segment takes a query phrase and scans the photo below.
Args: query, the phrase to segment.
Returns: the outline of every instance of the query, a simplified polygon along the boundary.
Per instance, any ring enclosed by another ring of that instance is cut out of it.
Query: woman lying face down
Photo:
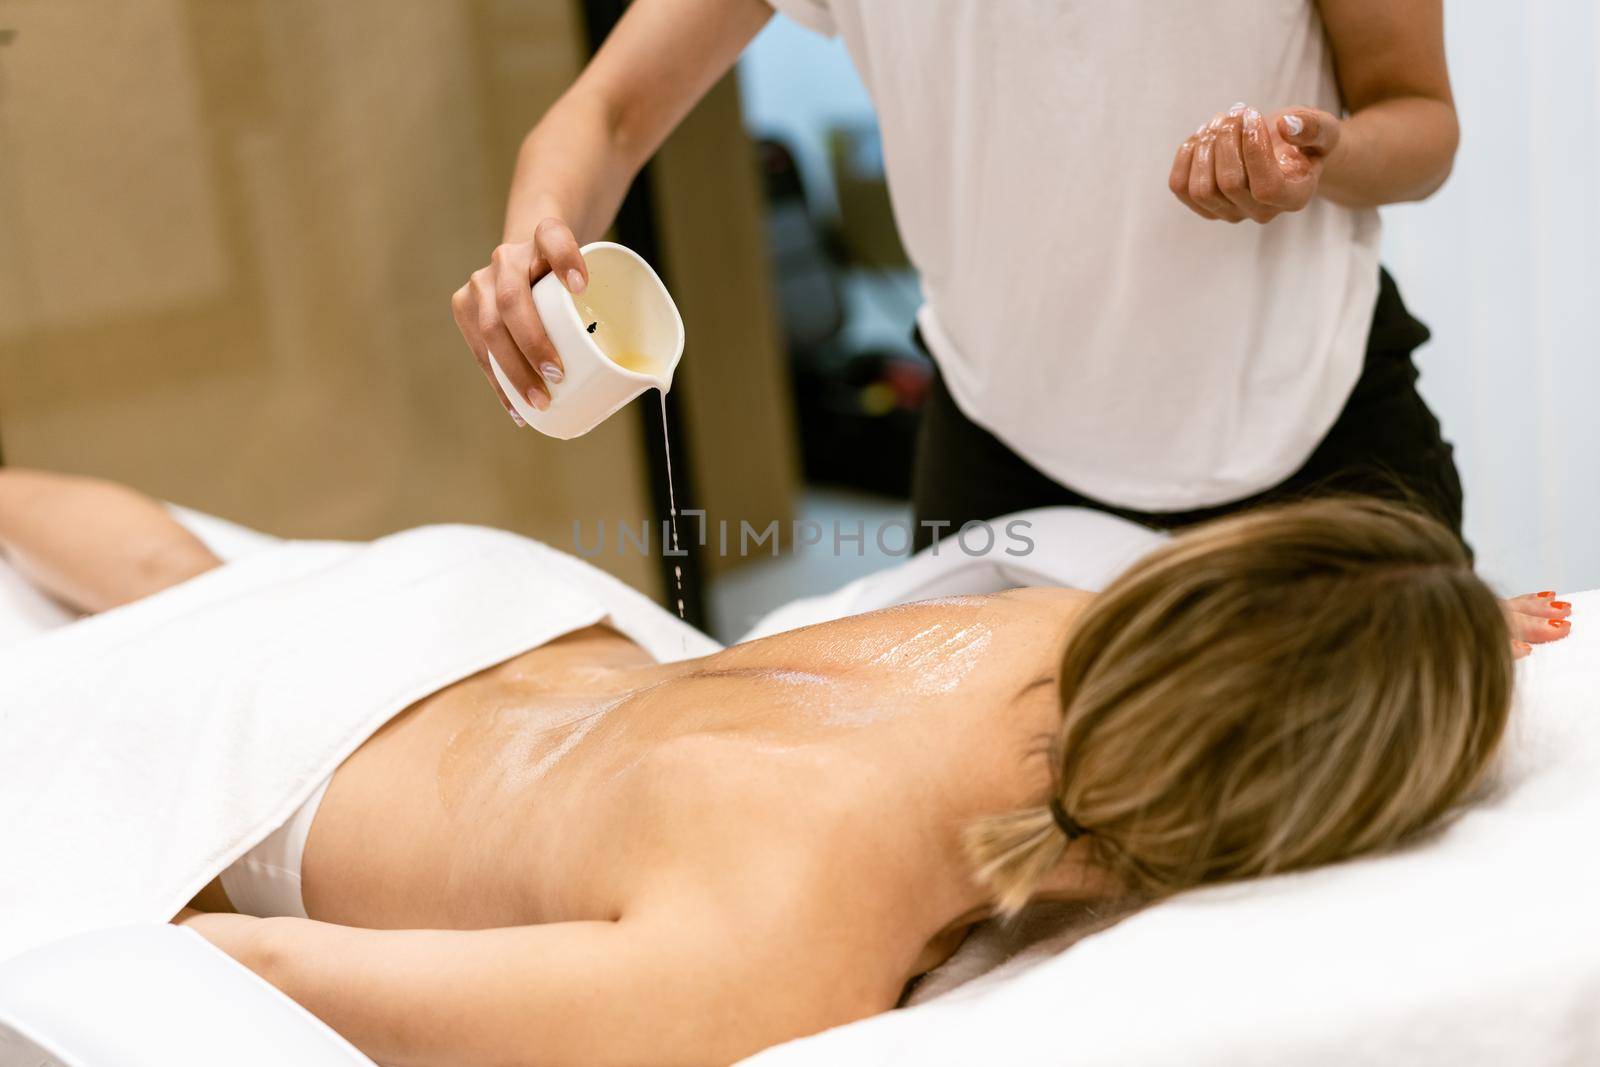
[[[948,958],[973,923],[1044,898],[1117,904],[1155,901],[1188,888],[1315,866],[1395,846],[1439,819],[1483,778],[1507,720],[1512,656],[1501,608],[1442,527],[1388,504],[1321,502],[1236,517],[1176,538],[1098,595],[1046,589],[928,602],[793,631],[683,663],[661,664],[601,626],[570,635],[429,696],[377,732],[334,774],[306,837],[297,905],[267,917],[231,914],[224,886],[213,883],[180,918],[385,1064],[728,1063],[773,1044],[893,1008],[909,980]]]

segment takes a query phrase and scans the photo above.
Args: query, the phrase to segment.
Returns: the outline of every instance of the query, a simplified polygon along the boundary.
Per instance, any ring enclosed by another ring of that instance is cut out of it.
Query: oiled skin
[[[797,631],[683,664],[658,665],[624,637],[600,627],[573,634],[443,690],[411,707],[362,746],[336,773],[309,834],[303,868],[305,903],[312,919],[364,927],[466,929],[615,918],[652,882],[650,842],[639,837],[664,819],[705,822],[708,837],[728,832],[719,820],[769,830],[784,848],[804,848],[808,808],[831,813],[846,804],[861,812],[864,832],[901,846],[883,859],[928,890],[902,912],[908,978],[954,947],[929,944],[982,906],[982,892],[967,879],[958,839],[961,818],[1036,803],[1049,783],[1037,746],[1058,720],[1053,685],[1025,686],[1052,676],[1066,629],[1086,599],[1082,593],[1037,590],[909,607]],[[727,869],[702,871],[707,892],[736,891],[742,857],[730,855]]]

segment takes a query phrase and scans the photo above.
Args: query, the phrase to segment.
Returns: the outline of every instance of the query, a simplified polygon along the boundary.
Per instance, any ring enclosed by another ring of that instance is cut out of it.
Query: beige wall
[[[430,520],[484,521],[570,545],[573,518],[636,521],[651,513],[638,421],[621,416],[580,441],[557,443],[513,428],[470,363],[449,316],[448,297],[495,243],[512,157],[521,134],[578,70],[582,45],[574,4],[552,0],[128,0],[0,0],[0,24],[18,32],[0,54],[0,440],[7,462],[76,470],[124,479],[148,491],[290,535],[368,536]],[[673,145],[670,183],[742,187],[745,239],[720,250],[753,308],[719,331],[702,294],[692,227],[666,222],[679,239],[663,250],[691,326],[687,366],[724,367],[733,348],[757,365],[756,396],[782,395],[748,150],[725,99],[709,117],[721,146],[706,141],[707,116],[692,119],[701,140]],[[754,485],[758,510],[785,511],[794,469],[786,422],[743,443],[749,457],[731,475],[719,459],[714,404],[696,400],[692,455],[724,508]],[[598,561],[640,585],[656,584],[652,560],[606,557]],[[691,373],[712,386],[720,373]]]

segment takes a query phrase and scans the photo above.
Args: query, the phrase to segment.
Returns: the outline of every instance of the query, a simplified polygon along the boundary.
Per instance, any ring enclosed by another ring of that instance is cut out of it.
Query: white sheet
[[[556,637],[606,619],[660,660],[703,654],[719,647],[620,582],[570,557],[514,535],[471,527],[432,527],[362,545],[301,542],[271,546],[143,601],[14,643],[0,652],[0,830],[0,959],[76,932],[114,925],[165,920],[215,875],[276,826],[371,733],[404,707],[456,680]]]

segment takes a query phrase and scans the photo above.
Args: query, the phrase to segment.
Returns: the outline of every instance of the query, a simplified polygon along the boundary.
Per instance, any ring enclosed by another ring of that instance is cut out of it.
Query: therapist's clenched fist
[[[505,376],[533,407],[543,411],[550,402],[549,385],[561,382],[564,372],[560,358],[547,334],[532,299],[532,284],[553,270],[572,294],[582,293],[588,284],[587,269],[572,230],[560,219],[546,218],[537,227],[532,241],[504,243],[493,250],[489,264],[473,273],[465,284],[452,295],[453,316],[478,365],[513,421],[525,425],[501,390],[488,364],[491,354]]]
[[[1247,219],[1264,225],[1284,213],[1303,210],[1316,194],[1325,163],[1340,143],[1341,123],[1336,116],[1316,108],[1292,107],[1266,115],[1241,103],[1201,127],[1178,148],[1168,183],[1173,195],[1202,218],[1238,223]]]

